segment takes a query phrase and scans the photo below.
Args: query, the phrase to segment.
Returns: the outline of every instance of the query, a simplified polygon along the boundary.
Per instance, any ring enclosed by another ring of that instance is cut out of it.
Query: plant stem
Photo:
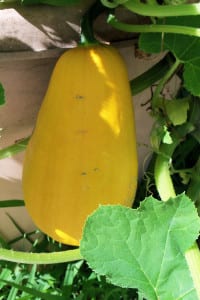
[[[81,35],[80,44],[83,45],[88,45],[97,43],[97,41],[94,35],[93,28],[93,22],[90,14],[90,10],[84,14],[84,15],[81,20]]]
[[[25,205],[25,204],[23,200],[16,200],[18,199],[14,200],[15,199],[11,200],[1,200],[0,203],[0,208],[13,207],[20,207]]]
[[[197,244],[195,243],[191,248],[186,251],[185,256],[187,263],[191,273],[194,285],[199,300],[200,298],[200,252]]]
[[[170,5],[150,5],[142,3],[137,1],[129,0],[123,4],[125,7],[131,11],[140,15],[146,16],[157,17],[165,17],[180,16],[184,16],[199,15],[200,13],[200,3],[190,4]]]
[[[79,260],[83,259],[80,253],[79,247],[78,249],[62,251],[49,253],[29,253],[18,251],[11,250],[0,248],[0,260],[4,260],[18,263],[31,264],[52,264],[68,262]]]
[[[192,36],[200,37],[200,28],[190,27],[191,26],[172,25],[152,24],[138,25],[134,25],[121,22],[113,15],[109,15],[108,19],[108,23],[115,28],[122,31],[129,32],[142,32],[167,33],[182,34]]]
[[[26,137],[28,138],[25,138],[21,140],[20,140],[14,144],[5,148],[1,149],[0,150],[0,159],[4,159],[4,158],[12,156],[22,151],[24,151],[29,141],[30,137]]]
[[[170,163],[171,157],[174,151],[178,144],[178,140],[173,140],[173,143],[169,145],[170,144],[162,144],[160,147],[160,151],[156,158],[155,165],[154,173],[156,186],[157,189],[161,199],[166,202],[169,198],[173,197],[172,198],[176,197],[176,195],[173,183],[171,177],[169,169],[170,169]]]
[[[167,54],[165,57],[152,67],[145,72],[130,81],[130,84],[132,95],[135,95],[141,92],[159,80],[165,75],[169,68],[170,63],[168,58],[169,58]]]
[[[154,113],[157,110],[158,106],[158,102],[160,95],[161,91],[162,91],[164,86],[167,82],[173,75],[179,66],[181,62],[177,59],[175,61],[162,78],[159,82],[155,91],[153,95],[152,102],[152,109]]]
[[[200,157],[199,157],[192,171],[191,175],[191,179],[186,193],[194,202],[197,208],[199,214],[200,212]]]
[[[20,1],[21,0],[3,0],[5,1],[0,1],[0,6],[6,5],[9,4],[18,3],[19,5]]]
[[[166,144],[162,144],[160,149],[165,154],[158,154],[155,165],[155,171],[154,169],[156,187],[162,200],[165,201],[172,197],[173,199],[176,195],[172,180],[170,174],[169,165],[170,159],[179,141],[175,140],[172,144],[168,145]],[[185,256],[190,272],[198,298],[200,300],[200,284],[199,286],[200,280],[200,252],[196,242],[192,247],[185,252]]]

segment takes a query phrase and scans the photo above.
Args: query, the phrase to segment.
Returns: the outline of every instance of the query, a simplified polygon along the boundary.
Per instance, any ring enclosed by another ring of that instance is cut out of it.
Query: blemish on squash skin
[[[84,96],[77,94],[76,96],[75,94],[75,99],[78,100],[83,100],[84,98]]]
[[[94,168],[92,171],[97,172],[101,170],[98,168]],[[87,175],[87,172],[82,172],[81,175],[83,176]]]
[[[77,135],[78,134],[83,134],[81,135],[88,133],[88,130],[80,129],[81,130],[76,130]]]
[[[88,174],[86,172],[82,172],[81,175],[84,176]]]

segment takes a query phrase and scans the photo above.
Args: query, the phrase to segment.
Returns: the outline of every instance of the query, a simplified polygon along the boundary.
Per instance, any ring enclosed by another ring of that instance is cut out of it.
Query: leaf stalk
[[[62,251],[49,253],[29,253],[1,248],[0,249],[0,260],[11,261],[11,262],[27,264],[54,264],[68,262],[79,260],[83,259],[81,254],[79,248],[71,250]]]
[[[159,100],[160,94],[163,89],[164,86],[173,75],[179,66],[181,62],[177,59],[175,61],[168,70],[159,82],[155,91],[152,98],[152,111],[154,112],[158,109],[160,101],[159,103]]]
[[[198,28],[187,26],[175,25],[155,24],[151,24],[137,25],[129,24],[118,21],[118,20],[114,15],[110,14],[108,18],[108,23],[116,29],[126,32],[132,32],[145,33],[149,32],[154,33],[169,33],[186,35],[200,37],[200,28]]]
[[[195,243],[191,248],[186,251],[185,256],[189,268],[192,276],[194,285],[198,298],[199,300],[200,298],[200,252],[197,243]]]
[[[180,16],[184,16],[199,15],[200,13],[200,3],[189,4],[171,5],[160,5],[152,4],[150,5],[142,3],[138,1],[134,1],[130,0],[122,4],[126,7],[126,8],[133,12],[143,16],[156,17],[165,17]]]
[[[26,137],[28,138],[25,138],[21,140],[20,140],[14,144],[9,146],[2,149],[0,149],[0,159],[3,159],[14,155],[22,151],[24,151],[29,141],[30,137]]]
[[[169,68],[170,64],[168,55],[167,55],[163,58],[157,63],[152,67],[145,72],[130,81],[130,84],[132,95],[136,95],[143,91],[147,88],[154,84],[154,83],[158,81],[165,75]]]

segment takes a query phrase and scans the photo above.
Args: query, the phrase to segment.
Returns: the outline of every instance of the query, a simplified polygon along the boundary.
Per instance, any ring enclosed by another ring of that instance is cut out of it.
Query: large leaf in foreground
[[[102,275],[106,275],[107,279],[112,283],[123,287],[138,288],[140,293],[148,300],[167,300],[171,299],[196,300],[197,297],[185,258],[184,253],[194,242],[198,235],[200,227],[200,221],[195,208],[190,199],[183,194],[164,203],[157,200],[152,197],[146,198],[137,210],[118,205],[101,206],[87,219],[83,234],[83,238],[81,242],[81,253],[93,270]]]
[[[172,52],[176,58],[180,60],[180,62],[184,63],[184,75],[183,73],[185,87],[195,96],[200,96],[200,86],[198,78],[200,78],[200,38],[198,37],[186,35],[166,33],[165,34],[157,33],[144,33],[140,35],[139,45],[140,43],[140,48],[149,53],[158,53],[165,50],[168,50]],[[172,17],[157,20],[159,25],[163,23],[167,25],[175,25],[188,26],[198,28],[200,23],[200,15],[196,16]]]

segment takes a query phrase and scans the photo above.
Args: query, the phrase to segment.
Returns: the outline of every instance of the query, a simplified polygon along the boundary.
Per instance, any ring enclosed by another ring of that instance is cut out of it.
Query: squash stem
[[[96,1],[86,12],[83,16],[81,20],[81,30],[80,45],[88,46],[89,45],[94,44],[98,44],[98,42],[95,36],[93,28],[93,23],[99,14],[106,10],[106,8],[102,5],[100,1]]]

